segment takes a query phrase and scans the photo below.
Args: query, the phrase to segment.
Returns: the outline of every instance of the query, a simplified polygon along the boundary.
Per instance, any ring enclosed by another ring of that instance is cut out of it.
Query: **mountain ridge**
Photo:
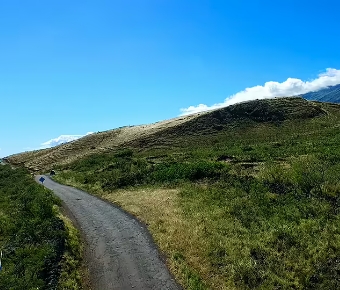
[[[337,85],[333,86],[332,86],[316,91],[307,93],[299,96],[308,100],[315,101],[325,102],[336,103],[340,103],[340,84]]]

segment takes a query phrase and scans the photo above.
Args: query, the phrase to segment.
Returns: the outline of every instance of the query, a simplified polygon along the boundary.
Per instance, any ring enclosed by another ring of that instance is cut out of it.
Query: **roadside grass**
[[[184,218],[179,202],[177,189],[159,188],[149,188],[145,187],[144,189],[134,190],[120,190],[110,193],[104,193],[101,197],[120,206],[127,211],[131,213],[140,220],[145,223],[152,234],[154,240],[162,252],[167,254],[167,264],[169,268],[179,281],[183,285],[188,289],[207,289],[199,275],[190,264],[198,264],[199,260],[199,249],[203,246],[198,238],[196,229]],[[193,238],[188,240],[188,235]]]
[[[83,254],[83,245],[81,241],[80,233],[73,225],[71,220],[65,215],[59,214],[59,218],[63,221],[65,225],[67,238],[66,239],[66,247],[61,263],[61,272],[58,284],[58,289],[63,290],[76,290],[83,289],[82,284],[81,274],[80,272]]]
[[[72,225],[69,219],[59,213],[60,200],[49,190],[35,182],[29,172],[21,168],[13,169],[8,165],[0,166],[0,248],[3,253],[2,268],[0,274],[0,289],[20,290],[25,289],[82,289],[78,270],[80,266],[82,248],[78,231]]]
[[[0,166],[0,211],[1,215],[0,224],[0,247],[3,253],[2,266],[0,274],[0,289],[9,289],[13,290],[30,289],[52,289],[56,287],[60,273],[60,268],[59,263],[63,254],[65,245],[65,230],[63,222],[58,218],[54,205],[61,203],[50,191],[35,182],[27,171],[21,168],[13,170],[9,165]]]
[[[205,255],[210,258],[211,270],[224,275],[222,281],[231,288],[242,289],[336,289],[340,287],[337,260],[340,254],[340,237],[338,209],[338,194],[331,189],[339,187],[339,181],[332,178],[322,178],[323,172],[318,170],[311,179],[308,173],[316,169],[320,163],[304,163],[296,162],[288,172],[288,176],[282,177],[273,172],[283,172],[279,170],[264,173],[261,181],[249,176],[245,179],[237,181],[237,178],[207,187],[191,184],[182,190],[181,194],[184,211],[188,218],[195,221],[201,220],[205,239],[207,244]],[[315,183],[321,186],[314,187]]]

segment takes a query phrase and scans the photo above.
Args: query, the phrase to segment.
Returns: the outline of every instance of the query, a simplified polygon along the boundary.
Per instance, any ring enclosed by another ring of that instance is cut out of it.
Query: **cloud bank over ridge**
[[[88,132],[87,134],[83,135],[61,135],[58,137],[50,140],[41,144],[41,149],[49,148],[69,142],[73,141],[85,136],[92,134],[94,132]]]
[[[225,99],[223,103],[218,103],[211,106],[208,106],[204,104],[200,104],[196,106],[192,106],[180,109],[182,115],[187,115],[205,111],[213,110],[235,104],[240,102],[252,100],[279,97],[285,97],[294,96],[313,91],[317,91],[323,88],[340,84],[340,70],[329,68],[323,73],[319,74],[318,78],[311,81],[307,81],[305,82],[299,79],[293,78],[289,78],[284,82],[280,83],[271,81],[264,84],[264,86],[258,86],[247,88],[243,91],[237,93]]]

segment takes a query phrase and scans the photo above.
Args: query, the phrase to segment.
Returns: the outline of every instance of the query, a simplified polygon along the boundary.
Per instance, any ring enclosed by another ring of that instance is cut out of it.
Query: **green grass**
[[[177,252],[173,254],[172,258],[174,262],[177,272],[181,274],[181,277],[177,277],[183,281],[183,285],[185,289],[196,290],[207,290],[209,289],[205,284],[201,277],[200,276],[193,268],[189,266],[185,259],[185,257],[182,253],[178,252]]]
[[[131,186],[147,184],[152,184],[169,183],[183,181],[193,181],[205,178],[218,178],[224,174],[228,168],[228,166],[219,162],[202,161],[187,163],[189,162],[177,162],[174,160],[170,160],[157,164],[153,164],[142,158],[134,158],[131,156],[121,156],[121,153],[110,155],[94,155],[80,161],[72,163],[65,168],[70,171],[60,173],[60,178],[72,176],[76,182],[87,185],[100,184],[104,190],[111,190],[127,186]]]
[[[308,160],[292,160],[288,170],[277,165],[265,164],[260,179],[249,176],[234,176],[208,187],[192,184],[185,186],[181,193],[183,207],[188,218],[201,220],[205,229],[201,236],[209,242],[209,246],[205,250],[205,255],[209,257],[212,268],[220,274],[230,286],[240,289],[336,289],[340,287],[337,261],[340,255],[339,202],[340,187],[339,178],[339,166],[326,164],[316,159]]]
[[[66,246],[66,250],[63,256],[61,263],[61,271],[60,278],[58,284],[58,289],[63,290],[75,290],[82,289],[82,282],[80,270],[82,261],[83,249],[83,244],[82,244],[79,231],[74,227],[70,219],[65,216],[61,215],[60,217],[63,221],[65,225],[67,234]]]
[[[62,257],[64,250],[65,228],[63,222],[56,216],[57,212],[54,208],[54,204],[59,204],[59,200],[48,190],[36,183],[26,170],[22,169],[12,170],[9,165],[0,166],[0,247],[3,253],[2,268],[0,275],[0,289],[51,289],[57,285],[60,270],[59,263]]]
[[[340,289],[340,235],[339,226],[340,186],[340,106],[314,103],[304,110],[294,107],[296,103],[287,104],[288,100],[284,100],[273,107],[270,101],[242,105],[205,115],[201,118],[167,130],[158,135],[146,137],[118,152],[95,154],[65,165],[56,166],[58,181],[74,183],[93,193],[113,192],[118,189],[133,187],[173,187],[179,190],[179,206],[186,220],[199,230],[196,234],[205,246],[199,249],[199,255],[194,263],[183,248],[178,254],[171,252],[170,257],[178,267],[178,274],[186,289],[296,289]]]
[[[37,184],[26,170],[18,168],[14,170],[8,165],[0,166],[0,249],[3,253],[2,269],[0,273],[0,289],[20,290],[25,289],[81,289],[81,284],[79,272],[82,248],[79,234],[66,217],[59,215],[60,200],[53,195],[51,191],[42,186]]]

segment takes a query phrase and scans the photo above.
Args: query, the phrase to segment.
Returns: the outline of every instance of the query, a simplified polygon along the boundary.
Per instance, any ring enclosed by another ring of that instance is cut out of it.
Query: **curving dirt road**
[[[62,185],[53,181],[47,176],[42,176],[45,178],[44,185],[55,193],[65,204],[76,220],[86,240],[87,248],[86,252],[92,288],[100,290],[113,289],[125,290],[126,289],[135,289],[176,290],[181,289],[170,275],[168,270],[159,255],[158,251],[145,227],[134,218],[119,208],[85,192],[71,187]],[[37,182],[41,176],[36,176]]]

